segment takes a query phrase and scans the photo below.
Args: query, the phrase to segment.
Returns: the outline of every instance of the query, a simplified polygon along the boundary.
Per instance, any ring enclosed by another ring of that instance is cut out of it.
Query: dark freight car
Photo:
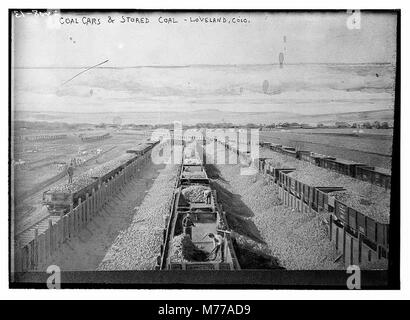
[[[389,225],[384,223],[380,223],[369,217],[364,215],[358,211],[351,208],[345,204],[336,199],[335,202],[335,215],[337,219],[341,221],[344,225],[348,227],[352,230],[359,233],[372,243],[388,248],[388,241]]]
[[[300,150],[296,151],[296,157],[297,159],[309,162],[313,162],[311,160],[311,153],[312,152],[303,150]]]
[[[355,177],[356,173],[356,168],[359,166],[367,166],[364,164],[342,159],[334,159],[336,160],[328,159],[323,159],[323,167],[336,172],[353,177]]]
[[[355,173],[356,178],[385,188],[391,188],[391,175],[386,171],[381,170],[383,169],[375,169],[374,167],[364,166],[357,166],[356,169],[356,175]]]
[[[325,161],[330,160],[336,160],[336,158],[316,153],[312,153],[311,156],[311,163],[312,163],[320,167],[325,167]]]

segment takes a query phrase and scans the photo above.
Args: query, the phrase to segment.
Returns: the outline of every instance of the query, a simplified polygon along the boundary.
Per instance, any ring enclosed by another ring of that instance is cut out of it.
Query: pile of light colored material
[[[73,182],[69,183],[65,180],[62,182],[58,184],[51,189],[50,190],[51,192],[62,193],[73,193],[79,191],[84,188],[86,187],[95,181],[89,174],[89,172],[87,172],[79,176],[74,176],[73,178]]]
[[[317,166],[308,162],[295,159],[270,150],[262,149],[266,154],[263,155],[271,158],[266,163],[271,163],[273,167],[293,168],[297,169],[287,175],[301,182],[314,187],[343,187],[352,198],[349,203],[353,206],[351,207],[371,217],[375,217],[381,221],[388,222],[390,214],[390,191],[376,185],[363,181],[323,168]],[[365,198],[369,204],[368,206],[361,206],[355,199]]]
[[[196,247],[189,236],[184,234],[174,237],[172,240],[170,248],[170,253],[169,255],[172,262],[180,262],[201,261],[205,261],[208,257],[207,253],[203,251]]]
[[[157,258],[160,254],[160,247],[163,242],[163,228],[164,224],[163,217],[165,214],[169,214],[173,195],[177,172],[177,166],[169,164],[161,170],[159,175],[148,192],[140,206],[137,208],[132,221],[129,227],[118,235],[97,270],[150,270],[154,269],[157,262]]]
[[[185,158],[184,160],[184,164],[189,165],[201,165],[202,163],[200,159],[198,158]]]
[[[204,193],[204,191],[210,190],[210,188],[204,186],[198,185],[193,185],[195,186],[190,186],[182,190],[182,194],[186,200],[193,203],[204,202],[206,201]]]
[[[123,155],[98,166],[90,170],[90,175],[94,177],[101,177],[113,170],[126,163],[126,161],[130,160],[130,159],[135,157],[135,155],[131,154],[123,154]]]
[[[350,207],[371,218],[378,222],[389,224],[389,216],[390,208],[388,203],[371,200],[356,193],[351,192],[347,191],[330,192],[329,195],[334,197],[341,202]]]
[[[79,191],[95,181],[94,177],[95,178],[99,178],[123,164],[133,156],[129,154],[125,154],[112,160],[105,163],[78,175],[77,176],[74,169],[73,182],[69,184],[66,179],[49,190],[52,192],[56,192],[73,193]]]
[[[230,227],[235,232],[249,238],[250,232],[254,233],[254,239],[259,238],[266,246],[271,255],[279,260],[280,265],[288,269],[298,270],[335,269],[343,269],[343,263],[333,263],[338,255],[333,245],[328,239],[326,227],[322,225],[320,217],[296,211],[282,205],[275,187],[268,185],[262,176],[241,176],[239,166],[218,165],[222,178],[227,181],[217,180],[216,182],[235,195],[239,196],[237,200],[232,201],[232,206],[224,205]],[[235,209],[235,217],[240,216],[240,204],[234,205],[239,200],[242,204],[243,210],[248,209],[242,216],[244,218],[234,220],[242,225],[233,225],[229,219],[232,210]]]
[[[373,218],[382,223],[389,223],[390,211],[390,191],[375,185],[359,180],[324,169],[320,168],[321,170],[320,175],[315,167],[308,167],[302,170],[297,170],[287,174],[300,182],[313,186],[320,187],[343,187],[346,191],[332,193],[329,195],[333,195],[342,202],[365,215]]]
[[[206,179],[207,177],[205,172],[186,172],[186,171],[182,173],[182,177],[188,179]]]

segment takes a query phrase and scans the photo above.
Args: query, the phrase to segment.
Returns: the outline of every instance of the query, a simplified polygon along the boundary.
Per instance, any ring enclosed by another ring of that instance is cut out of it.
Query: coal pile
[[[172,262],[176,262],[180,263],[185,262],[197,262],[206,261],[208,258],[208,253],[196,247],[189,236],[184,234],[180,234],[182,235],[177,236],[172,239],[170,250],[170,259]]]
[[[204,186],[198,185],[193,185],[195,186],[190,186],[182,190],[182,194],[186,200],[193,203],[204,202],[206,201],[204,193],[204,191],[209,190],[209,188]]]
[[[174,187],[177,176],[177,166],[169,164],[161,170],[159,175],[155,180],[152,186],[148,191],[143,201],[139,207],[135,208],[135,213],[132,221],[129,227],[117,236],[97,270],[154,270],[157,263],[157,258],[160,254],[160,247],[162,243],[164,226],[163,216],[169,213],[174,191]]]

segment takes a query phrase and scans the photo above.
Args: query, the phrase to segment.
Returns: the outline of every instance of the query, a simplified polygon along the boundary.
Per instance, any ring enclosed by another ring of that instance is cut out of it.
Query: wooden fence
[[[98,186],[96,190],[92,190],[91,194],[87,194],[86,198],[82,203],[80,199],[76,207],[71,207],[69,212],[58,219],[54,224],[51,218],[47,229],[41,232],[37,229],[34,230],[34,235],[33,240],[23,246],[18,243],[15,245],[14,258],[14,272],[21,272],[37,270],[61,247],[64,242],[77,236],[82,229],[89,223],[112,198],[124,188],[126,184],[139,174],[140,169],[150,161],[150,156],[151,152],[149,152],[131,163],[108,181]]]

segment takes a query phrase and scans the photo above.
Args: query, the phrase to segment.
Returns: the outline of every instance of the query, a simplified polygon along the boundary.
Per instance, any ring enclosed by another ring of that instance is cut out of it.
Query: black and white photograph
[[[9,264],[10,286],[17,288],[206,288],[327,289],[394,288],[398,283],[400,260],[400,10],[267,10],[9,9],[9,127]]]

